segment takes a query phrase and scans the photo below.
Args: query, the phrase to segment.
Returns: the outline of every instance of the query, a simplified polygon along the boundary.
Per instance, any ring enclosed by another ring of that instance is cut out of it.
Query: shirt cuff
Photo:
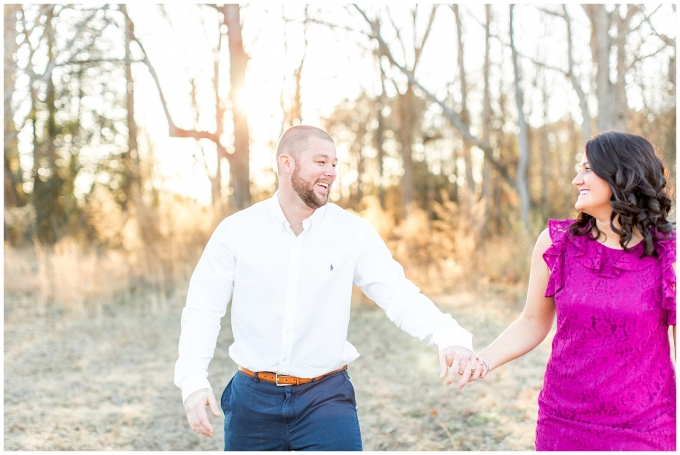
[[[461,346],[468,349],[474,353],[472,342],[473,335],[462,327],[459,326],[454,330],[449,329],[442,333],[438,334],[437,340],[437,344],[440,353],[444,349],[451,346]]]
[[[197,390],[204,389],[208,389],[213,390],[207,378],[207,374],[208,375],[206,371],[201,371],[188,376],[183,380],[181,388],[182,392],[182,399],[183,403],[186,401],[187,397]]]

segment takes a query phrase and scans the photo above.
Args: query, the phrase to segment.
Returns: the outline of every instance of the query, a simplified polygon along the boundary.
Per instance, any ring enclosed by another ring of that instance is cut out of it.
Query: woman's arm
[[[674,358],[676,361],[677,359],[677,348],[676,331],[676,327],[674,324],[672,327],[673,338],[674,352],[673,350]]]
[[[544,297],[549,277],[549,269],[541,256],[552,244],[547,228],[542,232],[537,241],[533,252],[527,298],[523,313],[520,318],[509,326],[501,335],[478,355],[488,362],[489,371],[525,354],[533,349],[544,340],[551,328],[555,313],[554,297]],[[482,378],[489,372],[484,371]]]
[[[673,347],[674,345],[673,351],[674,359],[677,360],[677,348],[676,329],[676,325],[672,325],[673,341]],[[671,264],[675,273],[676,271],[676,263]]]

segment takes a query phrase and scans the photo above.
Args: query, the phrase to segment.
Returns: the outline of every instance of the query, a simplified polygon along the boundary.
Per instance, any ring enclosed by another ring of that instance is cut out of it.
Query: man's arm
[[[472,355],[472,335],[464,329],[448,314],[442,313],[411,281],[407,280],[400,264],[394,260],[387,246],[370,224],[366,223],[365,228],[359,238],[359,251],[354,276],[354,281],[368,297],[375,301],[386,313],[387,317],[401,329],[429,345],[436,344],[439,348],[441,374],[450,366],[449,375],[440,374],[441,378],[446,376],[447,385],[453,381],[453,377],[458,373],[461,360],[467,361],[467,356]],[[446,359],[451,357],[451,351],[456,351],[458,355],[447,365]]]
[[[213,357],[217,339],[220,329],[220,320],[224,315],[233,291],[235,268],[235,234],[228,221],[223,221],[217,228],[210,239],[191,278],[185,307],[182,314],[182,328],[179,344],[179,357],[176,363],[174,383],[182,389],[182,397],[190,424],[197,433],[212,436],[212,431],[204,407],[209,404],[215,414],[216,403],[208,378],[208,366]]]

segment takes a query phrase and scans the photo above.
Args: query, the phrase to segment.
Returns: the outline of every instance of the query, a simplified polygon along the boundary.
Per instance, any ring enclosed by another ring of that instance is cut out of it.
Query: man
[[[439,346],[440,374],[448,386],[461,371],[463,375],[458,387],[463,386],[476,366],[470,333],[460,327],[450,315],[443,313],[408,280],[371,224],[327,201],[336,173],[336,151],[333,139],[323,129],[298,125],[285,131],[277,147],[279,189],[273,197],[226,218],[214,231],[191,278],[184,314],[174,383],[181,388],[188,420],[194,432],[211,437],[213,432],[204,407],[208,406],[214,415],[219,415],[216,399],[207,379],[207,367],[213,355],[222,317],[232,299],[231,319],[234,341],[228,352],[239,368],[222,395],[221,405],[225,415],[225,450],[361,450],[362,446],[353,388],[345,367],[360,355],[347,340],[352,284],[357,284],[370,299],[374,300],[397,326],[425,342]]]

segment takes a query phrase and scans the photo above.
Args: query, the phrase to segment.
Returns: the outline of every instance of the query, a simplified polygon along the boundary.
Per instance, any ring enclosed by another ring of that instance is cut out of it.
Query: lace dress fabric
[[[539,409],[536,436],[536,449],[565,451],[588,450],[606,451],[619,450],[676,450],[676,396],[675,373],[671,360],[668,326],[676,323],[676,277],[671,265],[676,261],[675,231],[671,239],[656,241],[655,246],[660,258],[640,257],[645,248],[640,243],[627,252],[606,247],[589,236],[571,236],[567,230],[574,220],[551,220],[548,226],[553,245],[542,255],[551,272],[545,296],[554,296],[557,318],[557,327],[544,379],[544,385],[538,399]]]

